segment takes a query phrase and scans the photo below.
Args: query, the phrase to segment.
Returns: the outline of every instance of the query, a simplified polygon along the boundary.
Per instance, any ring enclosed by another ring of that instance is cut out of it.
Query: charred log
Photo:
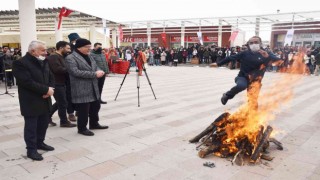
[[[255,161],[260,157],[260,153],[261,153],[265,144],[268,140],[271,133],[273,129],[271,126],[268,126],[263,135],[261,140],[257,146],[251,157],[251,160]]]
[[[188,141],[191,143],[195,143],[197,142],[203,137],[211,132],[212,132],[216,131],[217,125],[216,127],[216,123],[218,123],[218,122],[227,120],[227,118],[231,115],[227,112],[222,114],[221,114],[214,122],[203,131],[199,134],[190,140]]]

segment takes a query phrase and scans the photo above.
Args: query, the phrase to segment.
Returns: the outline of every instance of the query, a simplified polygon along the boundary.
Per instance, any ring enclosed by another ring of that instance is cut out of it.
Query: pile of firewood
[[[217,156],[225,158],[228,157],[232,157],[232,164],[243,165],[247,162],[255,162],[261,159],[271,161],[273,158],[267,155],[267,150],[269,146],[270,142],[274,143],[277,147],[278,150],[283,150],[282,144],[274,138],[270,138],[270,135],[273,130],[272,126],[267,126],[265,129],[262,125],[256,132],[252,133],[238,135],[231,138],[228,134],[232,133],[234,129],[232,128],[241,128],[246,125],[240,122],[243,120],[231,118],[230,114],[226,112],[219,116],[214,122],[198,135],[188,141],[191,143],[200,143],[197,147],[199,157],[204,158],[208,155],[213,154]]]

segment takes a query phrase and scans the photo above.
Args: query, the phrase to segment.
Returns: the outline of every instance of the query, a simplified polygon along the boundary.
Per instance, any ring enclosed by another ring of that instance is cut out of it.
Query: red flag
[[[164,46],[165,48],[167,44],[166,41],[166,33],[164,31],[162,34],[161,32],[161,36]]]
[[[236,39],[238,32],[239,31],[233,31],[229,39],[229,41],[234,41]]]
[[[59,14],[59,18],[58,29],[59,30],[61,25],[62,19],[62,17],[66,17],[70,15],[73,11],[68,9],[64,7],[62,7]]]
[[[121,25],[119,25],[119,37],[121,43],[123,40],[123,31]]]

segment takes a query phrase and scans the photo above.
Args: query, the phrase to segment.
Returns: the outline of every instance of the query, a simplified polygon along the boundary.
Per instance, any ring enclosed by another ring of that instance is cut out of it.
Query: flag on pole
[[[229,41],[233,42],[236,38],[238,34],[239,31],[233,31],[229,39]]]
[[[201,45],[203,45],[202,32],[197,32],[198,38]]]
[[[166,33],[164,32],[162,33],[161,34],[161,38],[163,42],[164,46],[165,48],[167,43],[166,40]]]
[[[284,46],[287,44],[290,46],[293,39],[294,31],[294,29],[289,29],[287,32],[284,43]]]
[[[66,17],[70,15],[73,11],[64,7],[62,7],[59,14],[58,31],[60,29],[62,21],[62,17]]]
[[[121,25],[119,25],[119,37],[121,43],[123,40],[123,31]]]
[[[103,28],[104,32],[104,35],[106,35],[106,19],[102,19]]]

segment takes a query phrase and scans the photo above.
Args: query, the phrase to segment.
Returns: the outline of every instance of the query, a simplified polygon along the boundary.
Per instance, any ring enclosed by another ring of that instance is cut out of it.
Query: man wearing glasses
[[[265,73],[267,65],[271,62],[282,60],[273,54],[263,49],[262,44],[261,38],[257,36],[252,36],[254,37],[250,38],[247,44],[248,50],[243,51],[235,55],[230,56],[224,59],[217,63],[212,63],[211,66],[214,67],[220,66],[227,63],[231,61],[237,61],[241,64],[239,73],[235,80],[236,85],[228,91],[224,93],[221,99],[222,104],[224,105],[237,94],[247,88],[248,102],[250,106],[250,102],[253,108],[258,109],[258,98],[259,92],[261,88],[261,82]],[[282,63],[283,61],[279,62]]]
[[[91,42],[86,39],[80,38],[76,40],[75,47],[75,51],[66,58],[67,68],[69,73],[71,89],[71,99],[73,104],[74,102],[77,112],[78,110],[78,119],[77,121],[78,133],[87,136],[92,136],[95,134],[89,130],[90,129],[107,129],[109,126],[103,126],[99,124],[99,115],[98,115],[100,108],[100,95],[98,85],[98,79],[105,75],[104,71],[100,70],[96,63],[90,54],[91,48]],[[89,119],[89,129],[87,127],[88,121]]]

